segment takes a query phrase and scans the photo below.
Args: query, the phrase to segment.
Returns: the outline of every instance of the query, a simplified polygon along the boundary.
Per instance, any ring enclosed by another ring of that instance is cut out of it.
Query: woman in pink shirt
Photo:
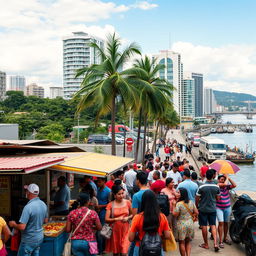
[[[173,209],[173,201],[177,201],[177,193],[174,187],[174,183],[173,179],[169,177],[169,178],[166,179],[166,187],[160,191],[163,193],[168,196],[170,204],[170,213],[168,217],[167,217],[169,224],[170,227],[174,226],[173,225],[173,217],[172,213]]]

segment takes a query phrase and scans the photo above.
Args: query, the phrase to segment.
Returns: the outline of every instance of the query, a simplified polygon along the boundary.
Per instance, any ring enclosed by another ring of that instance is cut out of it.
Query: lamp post
[[[126,145],[126,129],[124,129],[124,139],[123,152],[123,156],[124,158],[126,154],[125,150],[126,151],[125,147]],[[125,127],[124,121],[123,124]]]
[[[80,114],[78,114],[78,119],[77,120],[78,124],[77,133],[77,144],[79,144],[80,140],[80,136],[79,123],[80,119],[79,121],[80,117]]]

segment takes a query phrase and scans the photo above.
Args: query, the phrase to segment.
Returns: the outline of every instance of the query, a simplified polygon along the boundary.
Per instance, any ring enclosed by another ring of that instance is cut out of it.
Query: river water
[[[245,151],[247,146],[249,152],[256,151],[256,127],[253,128],[253,133],[236,132],[232,134],[212,134],[212,136],[220,138],[224,140],[226,144],[232,148],[236,146],[240,148]],[[237,184],[237,190],[245,190],[256,191],[256,159],[254,164],[239,164],[240,171],[235,174],[231,176]],[[223,123],[230,121],[233,124],[256,124],[256,116],[253,116],[253,120],[247,120],[246,115],[223,115],[222,117]]]

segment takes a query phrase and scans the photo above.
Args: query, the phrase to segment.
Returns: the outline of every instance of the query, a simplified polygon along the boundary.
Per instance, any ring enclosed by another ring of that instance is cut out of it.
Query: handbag
[[[0,256],[7,256],[7,253],[4,243],[3,246],[1,250],[0,251]]]
[[[65,242],[64,249],[62,255],[63,256],[70,256],[71,254],[71,239],[72,235],[74,235],[81,225],[82,223],[91,211],[88,209],[87,213],[85,214],[83,218],[80,222],[79,224],[73,232],[71,232],[66,243]]]
[[[101,235],[106,239],[110,239],[112,234],[112,226],[110,224],[106,223],[103,226],[101,231],[100,232]],[[114,200],[112,203],[111,214],[111,218],[113,218],[113,212],[114,204]]]
[[[95,241],[90,241],[92,242],[88,241],[89,246],[89,250],[90,254],[94,255],[95,253],[95,255],[98,254],[98,249],[97,242]]]
[[[197,220],[197,216],[193,213],[191,211],[186,203],[182,202],[185,207],[190,215],[191,215],[193,222],[196,222]]]
[[[170,237],[166,239],[163,239],[162,242],[163,246],[163,250],[166,252],[173,251],[175,251],[177,248],[176,240],[175,239],[172,231],[170,229]]]

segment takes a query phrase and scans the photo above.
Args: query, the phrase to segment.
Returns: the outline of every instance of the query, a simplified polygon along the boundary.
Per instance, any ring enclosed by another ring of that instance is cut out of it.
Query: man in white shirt
[[[158,165],[157,163],[155,166],[155,169],[150,172],[149,171],[148,177],[148,181],[150,186],[152,186],[150,185],[156,181],[153,179],[153,175],[155,171],[159,171],[160,173],[160,179],[162,179],[162,173],[160,167],[159,163]]]
[[[174,186],[177,187],[180,182],[182,182],[182,178],[178,170],[179,170],[179,164],[176,162],[174,162],[172,168],[172,170],[168,172],[167,173],[167,178],[170,178],[168,177],[172,178],[174,182]]]
[[[133,186],[136,179],[137,172],[135,172],[133,168],[133,164],[131,164],[129,165],[129,169],[126,173],[125,171],[124,178],[124,183],[125,183],[130,196],[132,199],[133,193],[134,195]]]

